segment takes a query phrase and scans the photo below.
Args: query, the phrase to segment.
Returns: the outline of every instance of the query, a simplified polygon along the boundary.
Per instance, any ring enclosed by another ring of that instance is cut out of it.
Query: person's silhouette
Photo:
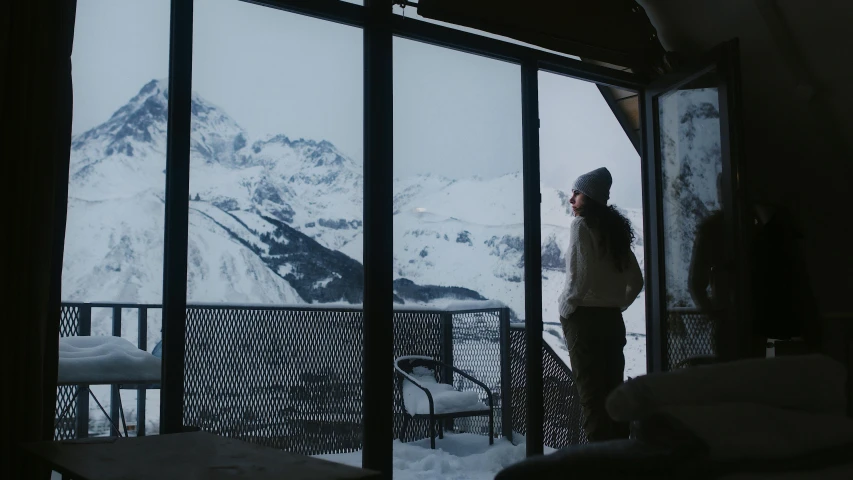
[[[710,321],[710,341],[712,351],[719,356],[719,349],[722,345],[719,339],[720,325],[724,320],[727,309],[730,292],[730,283],[726,263],[726,247],[724,214],[722,210],[717,209],[710,212],[699,224],[696,229],[688,276],[688,289],[695,306],[699,309],[702,316]],[[722,176],[718,173],[717,182],[718,204],[722,205],[721,184]]]

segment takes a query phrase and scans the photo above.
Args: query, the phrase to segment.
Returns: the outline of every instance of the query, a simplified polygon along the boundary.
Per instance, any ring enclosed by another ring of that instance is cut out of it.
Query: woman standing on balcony
[[[623,381],[625,363],[623,349],[626,343],[626,332],[622,314],[637,298],[643,287],[642,273],[631,248],[635,236],[630,221],[613,206],[607,206],[612,180],[610,172],[605,168],[600,168],[579,177],[572,188],[573,194],[570,201],[574,217],[570,231],[570,244],[566,256],[566,282],[559,300],[561,322],[570,356],[571,364],[583,411],[584,429],[590,441],[598,441],[629,437],[628,424],[614,422],[606,412],[605,401],[609,393]]]

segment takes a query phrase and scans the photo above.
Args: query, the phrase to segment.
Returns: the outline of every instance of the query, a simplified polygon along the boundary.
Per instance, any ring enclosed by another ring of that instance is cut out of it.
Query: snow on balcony
[[[514,438],[515,445],[505,438],[497,438],[491,447],[486,436],[464,433],[457,434],[445,433],[444,439],[436,439],[436,450],[431,450],[429,438],[403,443],[398,440],[393,441],[394,480],[492,480],[499,471],[524,459],[526,450],[524,437],[516,434]],[[314,457],[349,465],[361,467],[362,453],[358,451],[341,454],[318,455]],[[554,452],[551,448],[545,446],[545,453]]]

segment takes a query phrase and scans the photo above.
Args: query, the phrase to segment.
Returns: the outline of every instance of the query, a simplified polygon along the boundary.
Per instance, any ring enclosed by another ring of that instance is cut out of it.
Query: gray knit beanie
[[[606,168],[602,167],[580,176],[579,175],[571,190],[580,192],[605,206],[610,198],[610,188],[612,184],[612,176]]]

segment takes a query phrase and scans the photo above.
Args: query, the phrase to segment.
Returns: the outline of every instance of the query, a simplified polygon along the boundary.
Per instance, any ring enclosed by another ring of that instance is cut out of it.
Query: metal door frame
[[[747,223],[745,212],[745,194],[742,180],[740,104],[740,81],[738,43],[736,39],[717,46],[678,71],[661,77],[649,83],[640,94],[640,105],[643,145],[643,181],[645,203],[644,226],[648,238],[645,242],[647,290],[646,294],[647,366],[649,372],[659,372],[669,369],[664,349],[667,341],[666,320],[666,281],[665,274],[663,208],[662,162],[659,129],[659,98],[713,71],[717,71],[720,119],[720,140],[722,163],[722,190],[724,223],[726,227],[726,250],[729,257],[733,297],[729,300],[732,313],[721,334],[725,344],[731,347],[720,359],[731,359],[749,356],[751,323],[747,313],[747,282],[745,238]]]

